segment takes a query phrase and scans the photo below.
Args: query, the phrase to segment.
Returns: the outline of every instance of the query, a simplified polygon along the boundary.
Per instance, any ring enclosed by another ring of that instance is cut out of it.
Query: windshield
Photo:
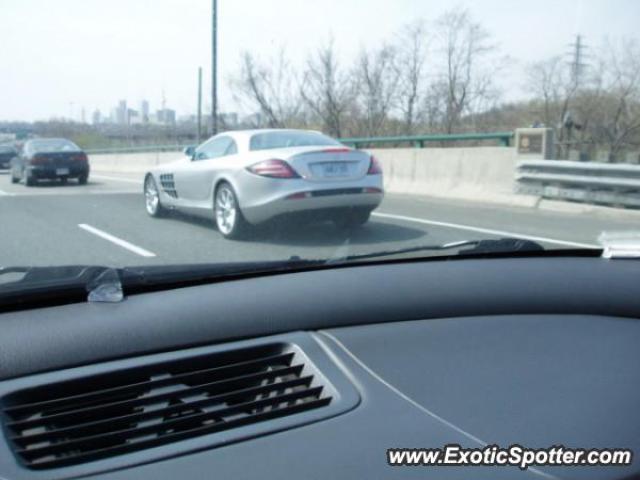
[[[58,139],[49,139],[47,140],[35,140],[29,141],[26,147],[27,150],[35,153],[44,152],[59,152],[78,151],[81,149],[76,145],[68,140]]]
[[[601,254],[603,238],[612,257],[620,237],[633,254],[640,221],[640,1],[614,0],[535,2],[517,8],[508,0],[448,2],[327,0],[323,2],[236,0],[163,0],[57,1],[54,8],[42,0],[0,1],[1,32],[0,185],[0,294],[15,278],[2,272],[23,272],[23,282],[58,274],[79,265],[100,276],[103,269],[128,269],[130,279],[177,277],[195,272],[250,272],[348,264],[500,255]]]
[[[273,132],[257,133],[252,135],[250,141],[250,150],[260,150],[306,146],[321,146],[340,145],[339,142],[328,137],[317,133],[309,132],[281,131],[283,132],[271,131]]]

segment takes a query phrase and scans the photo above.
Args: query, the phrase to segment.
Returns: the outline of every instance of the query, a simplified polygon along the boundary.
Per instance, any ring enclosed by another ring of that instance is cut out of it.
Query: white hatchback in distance
[[[152,216],[161,216],[168,209],[177,209],[213,218],[221,234],[228,238],[238,238],[247,232],[251,226],[279,217],[297,216],[313,220],[333,220],[338,226],[349,227],[366,223],[371,213],[383,200],[383,183],[381,167],[376,159],[366,152],[350,148],[329,137],[314,131],[283,129],[262,129],[220,133],[195,148],[185,149],[185,157],[150,170],[145,176],[144,187],[146,210]]]

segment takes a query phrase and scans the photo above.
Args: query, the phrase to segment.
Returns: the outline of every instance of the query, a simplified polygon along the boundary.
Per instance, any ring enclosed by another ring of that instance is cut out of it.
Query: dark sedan
[[[12,159],[18,155],[17,150],[13,146],[9,145],[0,145],[0,169],[6,169],[10,168],[10,164]]]
[[[21,155],[13,159],[11,163],[11,179],[14,184],[24,180],[25,185],[32,186],[39,180],[43,179],[54,180],[59,179],[64,183],[70,178],[76,178],[80,184],[87,184],[89,173],[89,165],[87,155],[76,145],[67,139],[55,138],[32,139],[26,142]]]

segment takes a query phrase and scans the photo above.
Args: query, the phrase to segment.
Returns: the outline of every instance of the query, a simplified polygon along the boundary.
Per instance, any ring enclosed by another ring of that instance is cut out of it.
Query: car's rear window
[[[50,140],[43,140],[31,141],[29,145],[29,149],[34,152],[57,152],[74,151],[78,151],[81,149],[72,142],[67,140],[58,140],[52,139]]]
[[[253,135],[250,140],[250,151],[303,146],[318,146],[341,145],[338,141],[318,133],[308,132],[282,131],[284,132],[272,132],[258,133]]]

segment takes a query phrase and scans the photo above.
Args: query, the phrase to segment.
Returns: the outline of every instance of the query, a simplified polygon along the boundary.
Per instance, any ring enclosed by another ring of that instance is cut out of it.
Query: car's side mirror
[[[186,156],[192,158],[190,159],[194,159],[196,147],[193,145],[192,145],[185,147],[183,150],[183,154]]]

